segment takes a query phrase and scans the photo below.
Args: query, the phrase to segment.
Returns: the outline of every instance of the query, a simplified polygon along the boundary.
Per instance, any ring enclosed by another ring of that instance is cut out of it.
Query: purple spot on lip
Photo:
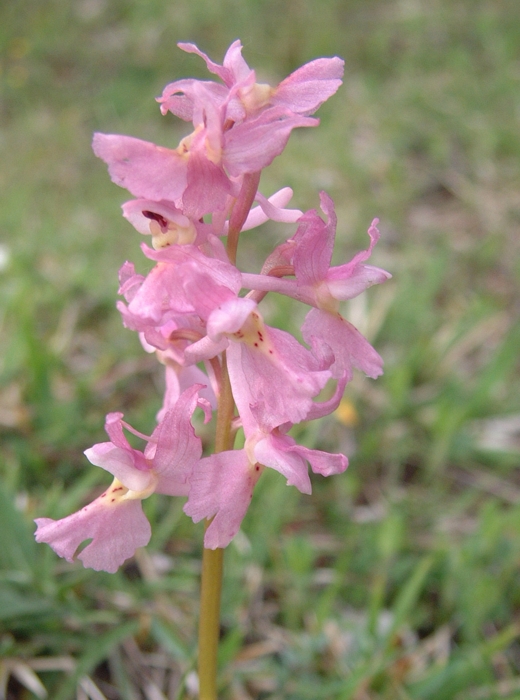
[[[158,213],[147,210],[145,210],[141,213],[148,219],[156,221],[160,226],[163,233],[168,229],[168,222],[166,218]]]

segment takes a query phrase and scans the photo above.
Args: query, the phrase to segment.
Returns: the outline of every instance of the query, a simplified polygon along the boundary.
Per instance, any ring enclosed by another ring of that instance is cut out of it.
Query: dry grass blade
[[[107,700],[106,696],[101,692],[97,686],[90,677],[84,675],[79,682],[79,686],[87,696],[89,700]]]
[[[74,671],[76,663],[72,657],[68,656],[64,656],[62,657],[38,657],[27,661],[27,664],[35,671],[62,671],[70,673]]]
[[[462,484],[470,486],[497,497],[508,503],[515,504],[520,503],[520,489],[511,482],[480,470],[476,470],[469,472],[460,469],[452,470],[453,477]]]
[[[166,696],[162,692],[153,682],[146,682],[143,687],[144,692],[147,700],[168,700]]]
[[[499,698],[517,698],[520,690],[520,679],[516,678],[504,680],[496,684],[483,687],[467,692],[457,694],[455,700],[493,700]]]
[[[476,421],[469,427],[475,436],[477,446],[481,449],[486,450],[505,452],[520,452],[520,414],[516,413],[511,415],[493,417],[483,420]]]
[[[26,662],[15,658],[4,660],[0,665],[0,700],[5,700],[7,691],[7,684],[11,675],[23,686],[39,698],[43,699],[48,697],[47,691],[34,671]]]

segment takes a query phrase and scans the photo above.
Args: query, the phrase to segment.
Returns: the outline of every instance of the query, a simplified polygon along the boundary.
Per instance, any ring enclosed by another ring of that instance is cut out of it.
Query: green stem
[[[198,665],[199,685],[199,700],[217,700],[217,658],[220,624],[220,602],[222,582],[223,562],[223,549],[212,550],[204,548],[203,552],[200,609],[199,630]]]
[[[223,556],[224,550],[220,548],[213,550],[204,548],[202,563],[198,658],[199,692],[199,700],[217,700],[217,660],[220,625],[220,606],[223,566]],[[215,448],[216,453],[233,448],[232,420],[234,413],[234,404],[227,369],[226,358],[224,352],[222,363],[222,378],[218,409]],[[206,521],[207,528],[211,521]]]

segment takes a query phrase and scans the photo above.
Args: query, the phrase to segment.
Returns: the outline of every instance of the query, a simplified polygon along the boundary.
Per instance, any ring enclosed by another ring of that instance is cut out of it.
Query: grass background
[[[320,111],[321,127],[294,134],[286,151],[262,176],[264,194],[289,184],[301,209],[317,207],[320,188],[334,197],[339,219],[337,261],[365,246],[367,225],[378,215],[382,236],[373,262],[391,271],[394,279],[351,303],[347,313],[385,357],[385,375],[376,382],[357,376],[346,392],[345,413],[299,431],[304,444],[347,452],[352,462],[346,475],[314,481],[314,495],[303,498],[275,473],[263,475],[241,534],[227,550],[222,622],[221,697],[227,699],[326,700],[470,700],[520,697],[520,536],[520,402],[518,393],[520,192],[520,8],[515,0],[289,0],[196,0],[189,2],[94,0],[8,0],[1,5],[0,206],[0,698],[192,699],[201,533],[182,513],[182,502],[156,496],[144,503],[153,525],[152,543],[116,575],[95,573],[59,560],[49,548],[33,543],[34,516],[63,517],[99,493],[107,478],[87,462],[81,451],[103,438],[104,414],[118,409],[144,433],[152,428],[161,393],[161,374],[116,313],[117,269],[128,258],[142,267],[138,234],[121,218],[119,205],[128,198],[89,150],[92,131],[124,133],[175,147],[186,126],[160,114],[153,98],[174,78],[205,75],[201,60],[176,50],[176,41],[193,41],[217,61],[234,38],[242,38],[245,59],[272,83],[318,55],[339,55],[346,59],[345,85]],[[245,240],[241,261],[266,253],[288,233],[274,224]],[[289,305],[269,304],[273,323],[295,316]]]

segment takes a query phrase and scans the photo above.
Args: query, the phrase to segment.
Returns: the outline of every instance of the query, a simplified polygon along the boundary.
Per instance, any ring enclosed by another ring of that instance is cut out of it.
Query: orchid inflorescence
[[[140,502],[154,492],[187,498],[183,511],[195,521],[208,520],[203,544],[210,549],[225,548],[236,535],[252,498],[254,487],[266,466],[276,470],[303,493],[311,493],[307,462],[314,473],[326,476],[345,471],[348,458],[298,445],[288,433],[293,425],[325,416],[337,408],[355,367],[374,379],[382,373],[382,359],[363,336],[339,312],[340,302],[357,296],[368,287],[391,277],[385,270],[366,264],[379,237],[376,218],[368,229],[370,245],[345,265],[331,266],[336,227],[334,204],[324,191],[320,196],[323,218],[316,210],[302,211],[286,208],[293,192],[287,187],[266,198],[258,189],[261,172],[284,150],[293,128],[319,125],[311,115],[340,87],[344,64],[340,58],[321,58],[305,64],[275,87],[260,83],[243,58],[241,42],[233,42],[219,66],[192,44],[178,44],[182,50],[199,55],[220,82],[185,79],[168,84],[158,100],[163,114],[170,112],[193,125],[193,131],[173,150],[127,136],[95,133],[93,143],[94,153],[107,163],[112,180],[137,198],[123,204],[123,214],[140,233],[151,236],[151,248],[142,243],[143,254],[156,264],[146,276],[136,273],[133,263],[126,262],[119,272],[121,301],[117,304],[125,326],[138,332],[145,350],[154,353],[165,368],[165,396],[151,436],[142,435],[124,421],[122,412],[107,414],[105,427],[110,441],[97,444],[84,452],[91,463],[113,474],[113,484],[89,505],[61,520],[37,518],[36,540],[48,543],[61,556],[72,562],[82,542],[92,540],[77,556],[86,567],[113,572],[150,540],[151,529]],[[294,234],[270,253],[259,274],[243,272],[236,266],[236,251],[240,233],[257,227],[269,220],[298,225]],[[232,437],[240,427],[245,438],[243,449],[225,449],[205,457],[191,420],[196,409],[202,409],[207,423],[219,406],[225,381],[229,382],[233,403],[229,429]],[[266,325],[258,308],[263,298],[272,291],[310,306],[301,330],[306,347],[286,331]],[[130,446],[125,430],[145,440],[143,451]],[[336,383],[329,399],[315,400],[330,379]]]

